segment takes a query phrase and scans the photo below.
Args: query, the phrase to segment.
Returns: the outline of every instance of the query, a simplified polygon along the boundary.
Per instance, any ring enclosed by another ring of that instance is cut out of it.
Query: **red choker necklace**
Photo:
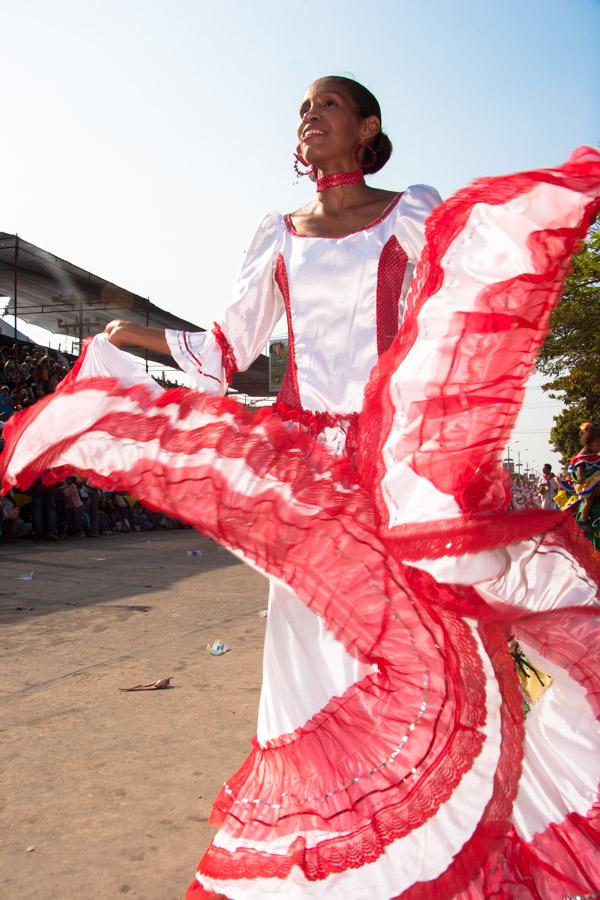
[[[355,170],[344,172],[338,172],[322,176],[317,178],[316,185],[317,192],[322,192],[335,187],[354,184],[361,184],[365,181],[363,172],[360,168]]]

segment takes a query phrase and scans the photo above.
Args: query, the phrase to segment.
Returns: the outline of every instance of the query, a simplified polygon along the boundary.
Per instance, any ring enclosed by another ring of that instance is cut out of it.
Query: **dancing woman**
[[[355,898],[480,897],[559,898],[598,889],[599,676],[591,648],[598,645],[598,569],[587,546],[560,512],[506,512],[510,494],[499,463],[552,308],[558,299],[570,258],[599,204],[600,153],[583,148],[560,168],[481,180],[441,205],[434,189],[419,185],[394,193],[367,188],[363,175],[380,170],[391,153],[377,101],[362,85],[330,76],[311,85],[301,103],[297,160],[316,180],[317,198],[291,215],[268,214],[246,251],[233,304],[211,333],[160,332],[117,321],[87,346],[76,368],[55,393],[9,425],[3,464],[4,486],[77,469],[98,485],[129,490],[147,504],[192,523],[270,577],[270,596],[257,736],[246,762],[222,787],[211,818],[220,827],[186,896]],[[253,415],[223,395],[234,372],[252,364],[283,315],[287,317],[290,359],[276,406]],[[196,387],[159,392],[116,347],[131,343],[170,353]]]

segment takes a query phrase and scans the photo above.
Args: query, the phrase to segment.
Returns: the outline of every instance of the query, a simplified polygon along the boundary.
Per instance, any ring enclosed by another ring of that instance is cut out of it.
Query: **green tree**
[[[565,462],[579,447],[578,433],[580,424],[586,420],[600,422],[600,219],[591,229],[580,253],[573,257],[573,269],[566,282],[563,294],[551,317],[550,331],[541,349],[537,363],[538,370],[551,379],[542,386],[551,397],[562,400],[566,408],[555,417],[550,440]]]

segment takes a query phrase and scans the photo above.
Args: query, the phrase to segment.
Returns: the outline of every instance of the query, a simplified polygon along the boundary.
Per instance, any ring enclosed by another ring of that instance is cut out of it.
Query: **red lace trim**
[[[450,334],[455,351],[450,372],[431,385],[430,398],[414,404],[414,422],[409,422],[394,448],[395,457],[409,459],[416,473],[432,482],[440,491],[453,495],[465,513],[503,508],[508,502],[504,474],[498,461],[519,410],[525,383],[533,365],[536,352],[545,333],[551,309],[559,297],[572,254],[591,222],[600,202],[592,196],[577,226],[531,233],[529,243],[539,274],[527,274],[483,289],[472,313],[455,316]],[[464,228],[475,203],[503,204],[545,182],[591,193],[599,177],[598,154],[590,150],[557,169],[481,180],[460,192],[433,212],[426,225],[427,242],[407,299],[408,311],[395,341],[374,370],[365,392],[365,401],[359,422],[360,441],[357,462],[365,484],[369,486],[382,522],[389,520],[381,488],[385,467],[382,450],[391,432],[394,408],[390,393],[390,382],[418,337],[418,313],[440,288],[444,277],[442,260],[451,243]],[[472,359],[486,366],[477,376],[478,389],[473,386]],[[505,296],[511,296],[513,315],[500,314]],[[464,350],[466,340],[473,342],[473,353]],[[508,372],[511,359],[520,363]],[[457,394],[457,385],[467,386]]]
[[[288,331],[288,360],[279,395],[280,403],[287,408],[301,408],[295,353],[295,344],[288,277],[283,255],[278,255],[275,268],[275,280],[283,297],[286,315]]]
[[[216,321],[213,326],[212,332],[218,343],[222,354],[222,363],[227,384],[230,384],[234,376],[238,370],[238,367],[234,352],[219,324]]]
[[[407,255],[394,235],[385,244],[380,257],[377,276],[377,349],[379,357],[390,347],[399,327],[399,301],[401,294],[407,261]]]
[[[472,513],[451,519],[415,523],[382,530],[382,535],[389,549],[399,561],[407,561],[444,556],[456,556],[501,546],[538,535],[542,535],[559,525],[570,516],[562,511],[546,511],[536,508],[532,510]]]

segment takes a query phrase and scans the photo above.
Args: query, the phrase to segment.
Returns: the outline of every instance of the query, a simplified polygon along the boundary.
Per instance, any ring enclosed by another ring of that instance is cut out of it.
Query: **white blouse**
[[[235,286],[233,302],[219,324],[240,371],[246,370],[264,349],[279,320],[286,314],[290,341],[287,370],[279,399],[293,407],[339,414],[355,412],[361,408],[364,388],[374,363],[393,338],[402,319],[404,303],[413,271],[424,244],[424,222],[441,199],[435,188],[415,184],[396,197],[379,218],[366,227],[343,238],[304,237],[295,232],[288,217],[270,212],[259,226],[248,249]],[[193,377],[194,386],[210,394],[223,394],[228,387],[221,344],[212,332],[194,333],[166,330],[166,337],[173,356],[179,367]]]

